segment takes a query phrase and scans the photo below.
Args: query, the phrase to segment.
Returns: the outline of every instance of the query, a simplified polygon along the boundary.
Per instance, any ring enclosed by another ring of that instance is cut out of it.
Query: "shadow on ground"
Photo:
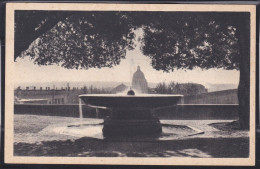
[[[64,156],[77,157],[84,156],[88,157],[92,156],[99,157],[167,157],[193,157],[197,158],[208,157],[222,158],[226,157],[231,158],[247,158],[249,154],[249,138],[243,138],[193,138],[185,140],[158,141],[148,142],[119,142],[103,140],[99,140],[91,138],[81,138],[74,141],[69,140],[65,141],[46,141],[39,144],[19,143],[14,143],[14,156]]]

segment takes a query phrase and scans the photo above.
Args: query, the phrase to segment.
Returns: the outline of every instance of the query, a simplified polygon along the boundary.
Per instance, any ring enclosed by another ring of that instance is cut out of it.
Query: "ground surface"
[[[162,120],[160,123],[174,125],[186,125],[192,127],[196,127],[196,129],[204,133],[195,135],[190,136],[186,135],[181,135],[181,137],[173,137],[169,140],[145,141],[130,141],[98,139],[86,137],[60,134],[56,131],[59,127],[77,124],[80,120],[77,118],[50,116],[24,115],[14,115],[14,155],[19,156],[86,156],[109,157],[163,157],[170,157],[174,156],[179,157],[214,157],[219,158],[230,157],[234,158],[239,157],[248,157],[249,151],[249,139],[247,131],[241,131],[234,127],[230,120]],[[93,119],[83,119],[89,123],[99,123],[103,120]]]

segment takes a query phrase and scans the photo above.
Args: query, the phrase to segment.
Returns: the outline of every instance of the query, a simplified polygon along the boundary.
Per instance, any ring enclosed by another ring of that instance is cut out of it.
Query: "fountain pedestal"
[[[103,134],[105,137],[114,136],[127,136],[146,135],[156,135],[161,133],[162,131],[162,127],[158,118],[153,115],[150,109],[140,108],[113,108],[111,112],[110,116],[104,120]]]

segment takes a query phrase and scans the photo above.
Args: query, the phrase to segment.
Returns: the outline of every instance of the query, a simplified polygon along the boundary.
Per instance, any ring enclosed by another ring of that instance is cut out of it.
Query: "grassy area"
[[[67,123],[75,122],[79,121],[79,118],[66,117],[52,116],[48,116],[30,115],[15,115],[14,118],[14,132],[17,133],[37,133],[46,127],[50,125],[56,124]]]

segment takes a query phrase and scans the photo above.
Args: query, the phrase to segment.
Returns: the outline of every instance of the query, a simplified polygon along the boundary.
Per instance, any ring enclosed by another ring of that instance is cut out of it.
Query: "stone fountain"
[[[108,117],[104,119],[103,132],[104,137],[124,136],[151,135],[160,135],[162,131],[162,126],[160,122],[158,117],[153,114],[153,109],[160,107],[172,106],[177,104],[180,99],[181,99],[182,95],[172,95],[150,94],[140,94],[136,95],[132,90],[125,94],[88,94],[80,95],[79,98],[81,100],[86,104],[90,106],[99,107],[105,107],[111,109],[110,113]]]
[[[176,105],[180,99],[181,99],[182,95],[171,95],[149,94],[144,94],[148,92],[148,85],[143,72],[141,70],[140,66],[138,66],[136,71],[133,75],[132,81],[132,85],[131,89],[120,94],[87,94],[79,96],[80,102],[82,101],[86,104],[93,107],[105,107],[109,109],[110,113],[108,117],[104,119],[103,128],[103,137],[118,136],[129,136],[160,135],[162,132],[162,126],[159,120],[159,118],[154,115],[153,111],[155,108]]]

